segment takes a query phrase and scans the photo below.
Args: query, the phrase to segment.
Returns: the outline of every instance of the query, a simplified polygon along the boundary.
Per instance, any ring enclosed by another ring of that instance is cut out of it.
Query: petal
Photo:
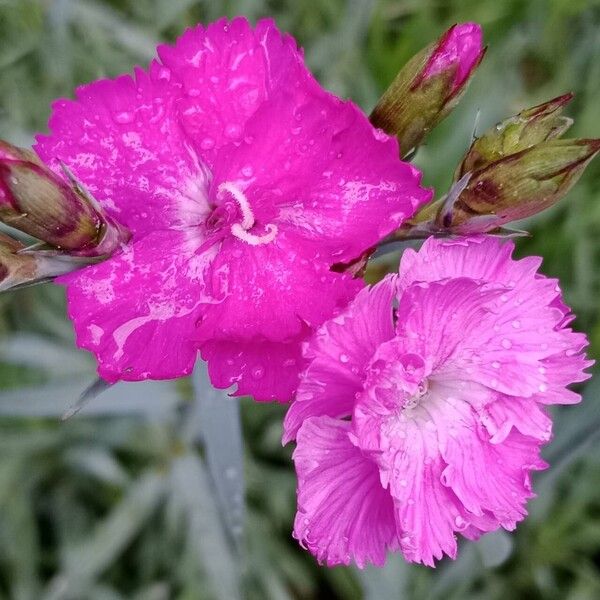
[[[307,419],[298,433],[297,446],[293,456],[298,477],[298,511],[294,526],[294,536],[314,554],[319,561],[331,566],[342,564],[348,565],[353,560],[361,569],[367,562],[380,566],[384,564],[387,550],[397,548],[392,500],[387,491],[381,487],[377,466],[368,459],[350,442],[348,437],[349,423],[325,417]]]
[[[466,530],[470,537],[502,527],[511,529],[526,515],[525,502],[532,497],[529,472],[547,466],[539,457],[540,441],[526,436],[514,429],[498,440],[493,440],[481,422],[478,414],[468,402],[447,395],[447,389],[439,389],[431,380],[429,390],[416,405],[402,409],[390,403],[383,385],[374,385],[374,373],[356,403],[352,423],[351,441],[376,461],[380,469],[382,484],[390,490],[395,502],[395,511],[401,548],[407,559],[431,565],[444,554],[454,557],[456,553],[455,533]]]
[[[98,374],[111,383],[118,380],[169,379],[189,374],[195,362],[197,348],[190,338],[200,314],[203,297],[203,273],[211,257],[210,252],[199,255],[195,254],[201,242],[182,232],[172,231],[158,231],[124,248],[121,253],[104,262],[62,277],[57,281],[66,285],[70,319],[74,322],[78,345],[94,353],[98,360]]]
[[[407,249],[402,255],[399,271],[400,279],[399,284],[401,289],[415,282],[424,282],[438,281],[450,278],[461,277],[484,281],[508,284],[518,267],[516,262],[510,258],[515,245],[510,241],[503,243],[498,238],[480,236],[482,237],[461,238],[454,240],[439,240],[435,238],[428,238],[419,250]]]
[[[362,286],[362,282],[347,275],[333,272],[323,263],[304,253],[294,238],[280,233],[273,242],[263,245],[253,246],[234,238],[225,240],[216,258],[212,263],[207,280],[208,289],[219,301],[208,307],[204,320],[199,326],[196,339],[202,343],[213,339],[249,340],[260,338],[273,341],[286,341],[301,334],[306,326],[313,328],[318,327],[340,307],[345,305]]]
[[[501,526],[511,530],[526,515],[525,502],[532,496],[529,471],[543,469],[547,466],[539,456],[540,442],[514,430],[499,443],[492,443],[489,434],[478,420],[473,410],[467,403],[458,400],[446,399],[428,404],[427,409],[437,435],[440,453],[446,465],[441,477],[442,483],[453,491],[467,510],[476,515],[492,515]]]
[[[414,283],[403,289],[398,310],[398,334],[405,342],[406,349],[429,359],[436,380],[474,381],[504,394],[527,397],[547,392],[553,381],[562,381],[563,385],[586,378],[580,368],[590,365],[580,356],[567,371],[571,379],[556,375],[544,363],[556,354],[565,355],[566,350],[577,354],[585,344],[585,337],[560,328],[564,315],[552,303],[553,296],[544,296],[542,291],[523,293],[520,287],[508,288],[495,283],[489,284],[465,278],[454,278],[432,283]]]
[[[113,80],[102,80],[77,88],[75,101],[61,100],[55,102],[49,124],[51,134],[38,136],[35,148],[43,160],[60,173],[59,161],[65,162],[97,200],[110,214],[137,234],[145,234],[160,228],[194,225],[203,221],[208,211],[206,196],[208,175],[179,125],[174,105],[179,95],[178,89],[165,81],[163,69],[156,63],[152,63],[149,75],[138,69],[135,79],[126,75]]]
[[[355,427],[351,438],[378,462],[382,484],[388,488],[394,500],[394,510],[398,535],[402,552],[408,561],[421,563],[431,566],[445,554],[455,559],[457,550],[456,534],[470,527],[483,532],[498,528],[497,522],[486,514],[477,515],[470,512],[464,507],[454,492],[442,483],[442,474],[446,464],[442,458],[436,433],[426,412],[422,410],[409,417],[396,411],[383,414],[380,410],[383,402],[373,404],[371,395],[363,395],[356,406],[353,422]],[[373,435],[375,428],[380,433]]]
[[[158,50],[161,60],[174,79],[182,82],[182,98],[179,103],[179,110],[185,130],[194,141],[208,164],[212,166],[219,148],[231,142],[239,142],[244,136],[245,123],[270,94],[272,89],[280,86],[283,78],[298,69],[304,69],[302,55],[292,38],[279,32],[271,20],[261,20],[253,29],[245,18],[238,17],[231,21],[221,19],[205,28],[201,24],[186,31],[173,46],[163,45]]]
[[[479,418],[490,435],[490,442],[497,443],[504,441],[513,429],[524,435],[544,443],[550,440],[552,432],[552,421],[546,411],[532,398],[522,398],[500,395],[495,401],[491,402],[478,411]]]
[[[312,338],[306,347],[305,356],[310,362],[302,377],[295,400],[288,411],[284,423],[284,444],[293,439],[304,420],[310,416],[328,415],[332,417],[343,417],[351,414],[356,394],[361,389],[366,367],[379,344],[393,337],[392,302],[396,289],[396,276],[388,276],[377,284],[360,291],[352,302],[339,315],[325,323]]]
[[[416,208],[431,198],[431,192],[420,187],[420,173],[413,167],[399,160],[396,140],[374,129],[363,114],[351,103],[342,101],[321,89],[307,72],[294,72],[287,84],[266,100],[246,124],[245,137],[238,145],[224,147],[216,160],[214,186],[226,181],[233,181],[243,186],[259,220],[276,223],[280,229],[293,230],[308,244],[315,244],[331,263],[352,261],[395,229],[415,212]]]
[[[250,395],[257,401],[269,401],[276,400],[282,402],[290,401],[298,385],[298,375],[304,364],[301,352],[301,345],[305,336],[301,336],[288,342],[275,342],[259,339],[247,341],[213,340],[201,345],[201,355],[208,363],[210,380],[215,387],[225,389],[237,383],[234,396]]]

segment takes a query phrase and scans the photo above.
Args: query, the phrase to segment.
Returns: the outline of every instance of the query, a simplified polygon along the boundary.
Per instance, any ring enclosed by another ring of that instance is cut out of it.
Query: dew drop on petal
[[[344,363],[348,363],[349,361],[349,357],[345,354],[341,354],[339,357],[340,362]]]
[[[467,524],[467,523],[461,516],[457,516],[454,521],[455,525],[458,529],[460,529],[464,528]]]
[[[167,67],[163,66],[159,69],[158,74],[158,79],[161,80],[165,81],[169,81],[171,77],[171,70]]]
[[[512,343],[509,339],[505,338],[504,338],[501,343],[503,348],[508,349],[509,349],[512,347]]]
[[[264,368],[261,366],[256,366],[252,369],[251,373],[253,378],[259,380],[257,379],[261,379],[264,375]]]
[[[521,326],[521,322],[519,320],[516,320],[512,321],[512,327],[516,329],[519,329]]]
[[[545,383],[541,383],[538,388],[540,392],[544,393],[545,392],[547,391],[548,387]]]
[[[132,112],[118,112],[114,117],[114,119],[117,123],[122,124],[126,124],[131,123],[134,119],[134,113]]]
[[[231,139],[235,139],[240,137],[242,130],[239,124],[228,124],[225,129],[225,136]]]
[[[209,150],[213,148],[215,145],[215,141],[213,138],[207,137],[201,141],[200,145],[201,149],[205,150]]]

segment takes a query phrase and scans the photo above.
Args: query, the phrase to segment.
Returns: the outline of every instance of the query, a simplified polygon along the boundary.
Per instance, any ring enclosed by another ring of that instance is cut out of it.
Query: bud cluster
[[[505,224],[532,216],[556,204],[578,180],[589,163],[600,150],[600,139],[560,139],[573,122],[561,114],[562,108],[572,99],[572,94],[566,94],[535,107],[525,110],[493,127],[473,142],[454,175],[454,185],[445,197],[427,206],[414,217],[401,234],[411,237],[416,233],[466,235],[476,233],[502,233]]]
[[[0,238],[0,291],[31,283],[45,280],[108,257],[128,238],[128,233],[107,215],[65,166],[66,181],[46,167],[32,151],[20,148],[0,140],[0,221],[12,228],[39,240],[40,244],[28,248],[10,236],[2,234]]]

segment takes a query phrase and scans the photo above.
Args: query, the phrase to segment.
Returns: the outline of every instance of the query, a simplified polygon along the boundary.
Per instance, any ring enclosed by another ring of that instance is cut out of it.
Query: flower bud
[[[600,139],[550,139],[501,159],[471,174],[462,177],[468,181],[451,206],[442,208],[438,214],[437,225],[456,234],[482,233],[494,230],[506,223],[531,216],[553,205],[561,199],[577,181],[588,164],[600,150]]]
[[[572,125],[573,120],[561,114],[563,107],[573,99],[573,93],[567,93],[545,103],[522,111],[518,114],[503,121],[487,131],[479,138],[474,141],[464,159],[455,173],[455,182],[467,173],[479,170],[502,158],[519,152],[542,142],[559,137]]]
[[[33,152],[15,147],[0,140],[0,220],[6,224],[65,252],[88,256],[92,256],[112,252],[123,237],[124,232],[104,214],[102,210],[73,179],[68,183],[44,166]]]
[[[485,50],[482,46],[482,32],[480,26],[474,23],[466,23],[453,26],[434,44],[426,48],[413,57],[398,74],[380,100],[370,116],[372,124],[397,137],[400,143],[402,155],[406,156],[416,148],[431,129],[437,125],[455,107],[472,75],[484,56]]]
[[[81,267],[77,260],[66,256],[49,256],[42,254],[24,252],[25,248],[21,243],[7,235],[0,233],[0,292],[21,287],[35,283],[49,280],[57,276]]]

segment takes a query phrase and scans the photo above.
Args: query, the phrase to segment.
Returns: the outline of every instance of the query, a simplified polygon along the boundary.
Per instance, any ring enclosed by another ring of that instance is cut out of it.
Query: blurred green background
[[[188,381],[117,385],[91,402],[80,414],[64,423],[59,418],[94,378],[94,361],[75,349],[61,289],[50,285],[0,295],[0,598],[31,600],[302,599],[495,599],[506,598],[592,600],[600,598],[600,385],[593,382],[583,389],[585,403],[556,412],[555,438],[544,454],[553,467],[535,478],[539,498],[530,504],[530,516],[513,535],[500,532],[463,545],[457,562],[443,561],[434,571],[392,557],[385,569],[319,568],[291,537],[296,491],[289,450],[280,448],[282,407],[241,401],[243,448],[238,425],[238,404],[209,389],[201,367]],[[489,53],[459,108],[431,136],[416,158],[427,182],[443,193],[453,170],[468,145],[478,109],[481,129],[508,115],[572,89],[578,95],[566,113],[576,119],[573,136],[600,137],[600,2],[587,0],[0,0],[0,137],[22,145],[30,144],[35,131],[44,131],[52,99],[71,95],[76,84],[127,71],[150,60],[158,40],[171,40],[192,23],[241,14],[253,20],[269,14],[304,47],[308,63],[326,87],[369,110],[406,59],[456,21],[477,20],[483,25]],[[566,298],[578,315],[576,327],[590,334],[592,357],[600,359],[600,160],[594,162],[580,183],[560,205],[525,224],[534,236],[517,242],[519,254],[543,254],[545,274],[560,277]]]

